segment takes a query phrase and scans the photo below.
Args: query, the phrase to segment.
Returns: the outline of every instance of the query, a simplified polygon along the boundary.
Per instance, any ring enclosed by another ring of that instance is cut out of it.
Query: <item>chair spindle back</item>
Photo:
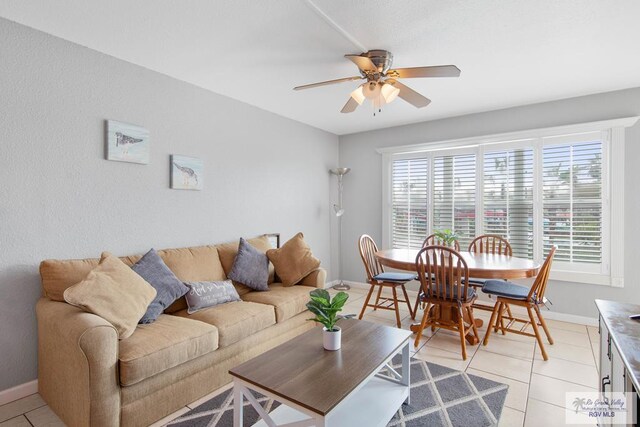
[[[553,259],[557,246],[554,245],[549,252],[534,282],[528,295],[528,299],[532,301],[535,299],[538,303],[543,303],[546,290],[551,269]]]
[[[374,281],[373,277],[385,271],[384,269],[374,254],[378,251],[375,241],[368,235],[364,234],[359,239],[358,245],[361,258],[364,264],[367,275],[367,278],[370,284]]]
[[[431,245],[423,248],[416,256],[416,269],[421,284],[422,290],[427,297],[439,299],[445,301],[455,301],[464,302],[467,300],[468,282],[469,273],[467,264],[459,252],[447,246]]]
[[[496,235],[485,234],[485,235],[478,236],[469,244],[468,252],[475,253],[501,254],[511,256],[513,255],[512,248],[508,240],[500,236]]]

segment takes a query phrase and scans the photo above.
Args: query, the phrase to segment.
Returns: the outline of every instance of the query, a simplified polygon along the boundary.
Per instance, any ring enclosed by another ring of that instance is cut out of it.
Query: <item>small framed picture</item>
[[[111,120],[107,120],[106,160],[145,164],[149,164],[150,150],[149,131],[142,127],[126,123]]]
[[[203,186],[203,161],[198,158],[190,157],[179,155],[170,155],[170,166],[171,170],[170,177],[171,177],[170,188],[174,189],[189,190],[202,190]]]

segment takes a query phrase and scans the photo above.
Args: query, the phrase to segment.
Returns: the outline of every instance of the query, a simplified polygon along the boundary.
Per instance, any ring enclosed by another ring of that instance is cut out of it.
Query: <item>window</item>
[[[603,255],[602,237],[603,233],[602,152],[602,142],[598,140],[584,143],[546,145],[543,150],[543,230],[545,255],[553,244],[558,247],[555,257],[555,262],[574,264],[588,264],[581,267],[596,272],[602,263]]]
[[[383,246],[397,248],[419,248],[425,237],[438,229],[453,228],[460,236],[461,249],[465,250],[472,239],[479,234],[496,234],[506,237],[511,243],[515,256],[542,261],[553,244],[558,247],[553,265],[552,279],[622,286],[624,244],[610,245],[610,234],[623,235],[624,129],[636,122],[638,118],[631,118],[454,141],[397,148],[381,149],[385,177],[383,215]],[[612,186],[621,190],[611,193]],[[609,221],[615,215],[615,224]]]
[[[428,230],[427,215],[427,186],[428,178],[427,159],[423,158],[415,159],[401,159],[393,162],[392,179],[392,198],[393,244],[393,248],[420,248]]]
[[[475,154],[463,154],[459,155],[437,156],[433,158],[433,230],[446,229],[452,229],[459,233],[461,247],[467,247],[475,234],[476,164]]]
[[[534,255],[533,239],[534,235],[533,226],[533,188],[534,184],[533,173],[533,148],[522,148],[509,150],[487,151],[484,155],[483,200],[483,233],[488,234],[494,234],[502,236],[508,239],[512,246],[514,256],[533,259]]]

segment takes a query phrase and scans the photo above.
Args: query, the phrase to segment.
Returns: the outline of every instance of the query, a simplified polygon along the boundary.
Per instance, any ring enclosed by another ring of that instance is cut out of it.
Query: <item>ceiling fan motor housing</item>
[[[392,64],[393,60],[393,56],[391,52],[384,50],[370,50],[367,52],[360,55],[369,58],[374,64],[378,69],[378,71],[381,75],[385,75],[390,68]]]

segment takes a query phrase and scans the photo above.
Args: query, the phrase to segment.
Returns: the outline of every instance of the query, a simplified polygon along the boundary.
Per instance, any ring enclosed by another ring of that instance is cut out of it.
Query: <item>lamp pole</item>
[[[350,168],[335,168],[330,170],[330,173],[337,176],[338,184],[338,204],[333,206],[335,214],[338,220],[339,260],[338,258],[339,276],[340,282],[332,288],[338,290],[349,290],[350,286],[344,283],[342,277],[343,277],[342,266],[342,217],[345,212],[343,205],[343,176],[350,172]]]

